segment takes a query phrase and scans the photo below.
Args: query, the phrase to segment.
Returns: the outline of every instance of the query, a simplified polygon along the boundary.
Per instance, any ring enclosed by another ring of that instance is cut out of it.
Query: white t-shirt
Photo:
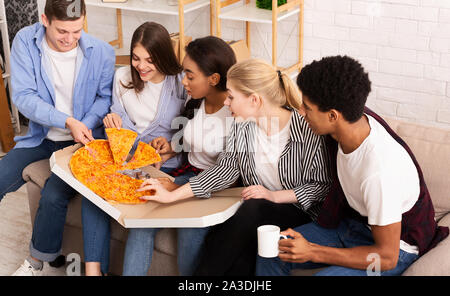
[[[215,164],[219,154],[225,149],[226,143],[226,137],[231,128],[233,122],[233,118],[227,106],[225,106],[213,114],[206,114],[205,109],[205,101],[203,101],[200,107],[195,115],[186,125],[183,136],[183,143],[185,151],[189,151],[188,156],[188,160],[191,165],[200,169],[207,169]]]
[[[256,129],[255,142],[255,165],[256,173],[262,185],[269,190],[274,191],[283,190],[278,169],[278,163],[281,155],[290,137],[290,130],[291,118],[288,123],[282,130],[275,134],[268,136],[264,130],[259,127]]]
[[[402,214],[410,210],[418,199],[420,192],[419,178],[417,170],[411,158],[405,149],[385,130],[383,126],[370,116],[366,114],[371,129],[369,135],[354,152],[344,154],[339,144],[337,159],[337,170],[340,183],[350,206],[363,216],[368,217],[369,225],[384,226],[402,221]],[[418,253],[418,248],[401,241],[400,248],[406,252]]]
[[[118,68],[116,71],[114,79],[114,88],[113,93],[126,111],[130,119],[135,125],[138,133],[140,134],[144,132],[156,116],[161,93],[164,82],[164,80],[159,83],[145,82],[143,90],[138,94],[136,94],[135,90],[124,88],[120,82],[127,86],[131,79],[131,70],[129,66]]]
[[[43,47],[43,51],[46,56],[47,66],[51,76],[55,93],[55,108],[59,111],[73,117],[73,94],[76,71],[76,63],[78,48],[78,46],[67,52],[58,52],[50,48],[45,38],[44,38],[42,43]],[[53,141],[61,141],[74,140],[70,133],[70,130],[53,127],[51,127],[46,137]]]

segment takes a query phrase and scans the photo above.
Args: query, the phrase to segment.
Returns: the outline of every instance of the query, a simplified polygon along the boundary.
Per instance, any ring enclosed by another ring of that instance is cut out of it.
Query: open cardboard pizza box
[[[108,202],[96,194],[76,179],[70,170],[69,163],[72,155],[81,145],[77,144],[55,152],[51,155],[50,162],[51,170],[62,179],[81,194],[99,207],[126,228],[135,228],[158,227],[172,228],[203,227],[210,226],[224,222],[233,215],[242,203],[240,194],[243,188],[232,188],[212,194],[212,197],[208,199],[192,198],[178,202],[169,204],[163,204],[151,201],[144,204],[132,205],[113,203]],[[151,174],[149,175],[154,178],[161,177],[167,177],[172,180],[174,178],[150,166],[141,169]]]

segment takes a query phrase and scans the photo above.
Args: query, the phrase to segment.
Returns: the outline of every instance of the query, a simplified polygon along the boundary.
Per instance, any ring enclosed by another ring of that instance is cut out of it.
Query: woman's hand
[[[172,149],[171,145],[165,137],[158,137],[154,139],[153,139],[150,144],[157,152],[157,153],[162,154],[174,153],[174,151]]]
[[[157,178],[158,182],[159,180],[160,182],[166,190],[171,191],[172,191],[181,186],[179,185],[178,185],[172,181],[168,178],[166,177],[162,177],[164,178]]]
[[[152,165],[159,170],[165,162],[176,155],[176,154],[172,149],[171,145],[167,140],[165,137],[158,137],[154,139],[149,143],[156,151],[156,153],[159,153],[161,157],[161,161]]]
[[[122,126],[122,120],[120,116],[118,114],[114,113],[109,113],[104,117],[103,121],[105,128],[115,128],[120,129]]]
[[[254,199],[265,199],[275,203],[275,199],[274,192],[267,189],[263,186],[259,185],[251,185],[253,186],[246,187],[241,193],[243,200]]]
[[[154,167],[159,170],[165,162],[176,155],[176,153],[168,153],[164,154],[160,154],[161,160],[162,161],[153,164]]]
[[[161,182],[160,180],[151,178],[146,180],[141,184],[141,185],[139,189],[137,189],[138,192],[150,190],[154,190],[155,194],[151,196],[144,196],[140,197],[140,199],[159,202],[160,203],[170,203],[174,201],[175,201],[174,197],[171,193],[171,192],[167,190]]]

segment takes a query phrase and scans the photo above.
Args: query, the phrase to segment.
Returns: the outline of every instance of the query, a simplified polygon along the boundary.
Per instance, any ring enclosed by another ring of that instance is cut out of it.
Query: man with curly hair
[[[297,79],[297,83],[303,95],[303,111],[305,119],[316,134],[327,135],[331,161],[334,173],[334,185],[325,200],[317,221],[293,229],[289,229],[281,233],[291,237],[279,241],[279,257],[271,259],[259,257],[257,264],[257,275],[288,275],[292,269],[307,269],[321,267],[326,267],[315,275],[400,275],[418,258],[448,235],[448,227],[438,227],[434,219],[434,209],[419,166],[410,149],[389,127],[378,115],[364,106],[371,89],[371,82],[360,63],[349,57],[336,56],[323,58],[303,68]]]

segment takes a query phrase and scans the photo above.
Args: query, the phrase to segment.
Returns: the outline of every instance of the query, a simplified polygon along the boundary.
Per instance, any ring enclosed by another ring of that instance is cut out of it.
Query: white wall
[[[450,0],[305,0],[304,25],[304,64],[331,55],[349,55],[359,60],[370,74],[373,87],[367,105],[380,114],[442,127],[450,128]],[[298,40],[297,33],[296,16],[292,16],[279,24],[278,33],[278,57],[280,66],[289,65],[296,61]],[[108,41],[115,38],[115,10],[88,7],[89,32],[101,39]],[[150,20],[161,23],[171,32],[178,31],[178,18],[158,15],[123,11],[124,40],[126,47],[135,28],[143,22]],[[252,55],[271,61],[271,25],[251,25]],[[200,10],[186,15],[185,20],[186,33],[195,38],[209,35],[209,6]],[[227,40],[244,38],[244,23],[232,21],[222,21],[222,37]],[[39,0],[41,8],[45,0]]]

